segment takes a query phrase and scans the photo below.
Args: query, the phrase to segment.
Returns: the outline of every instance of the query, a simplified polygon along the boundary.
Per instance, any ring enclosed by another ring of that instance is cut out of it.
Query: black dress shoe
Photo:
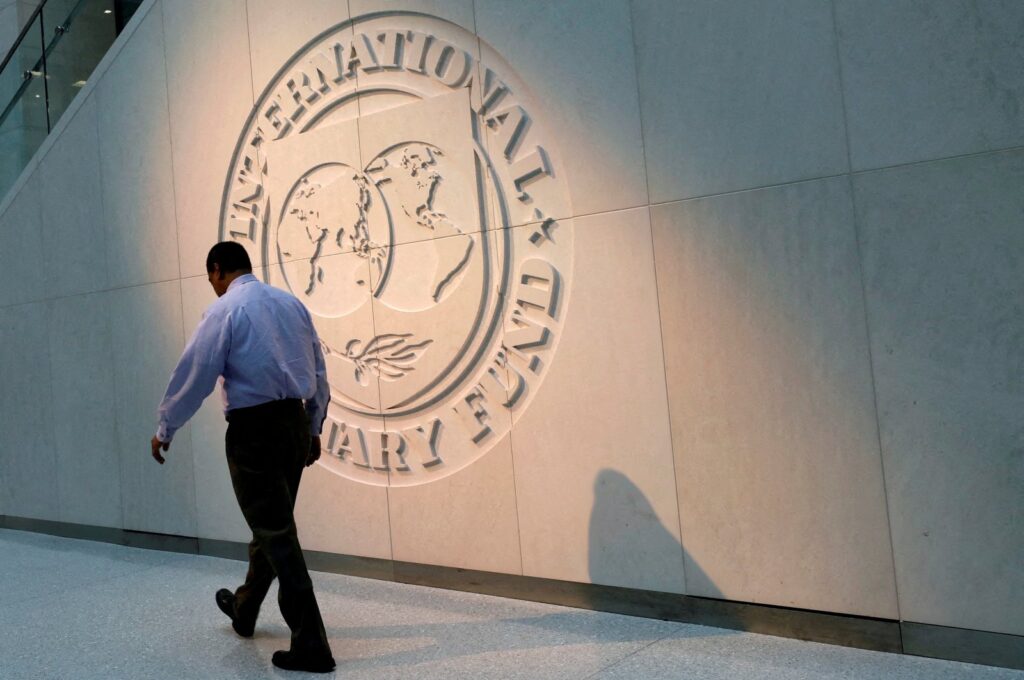
[[[237,616],[235,610],[236,599],[234,594],[229,590],[225,589],[221,589],[216,592],[215,597],[219,609],[231,619],[233,628],[238,635],[248,638],[252,637],[254,632],[255,622],[249,623],[242,622]]]
[[[291,651],[275,651],[272,657],[272,663],[276,666],[286,670],[325,673],[333,671],[336,665],[334,659],[330,655],[324,656],[300,655]]]

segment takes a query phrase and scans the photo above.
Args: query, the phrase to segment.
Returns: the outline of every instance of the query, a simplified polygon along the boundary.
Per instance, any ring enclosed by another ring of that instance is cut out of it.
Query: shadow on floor
[[[663,622],[612,616],[606,613],[581,610],[527,617],[421,624],[347,627],[328,624],[327,631],[336,660],[348,671],[375,668],[407,666],[490,654],[496,652],[516,655],[533,652],[557,656],[558,650],[578,646],[608,647],[609,654],[620,655],[669,637],[702,637],[732,634],[728,631],[700,627],[670,628]],[[257,630],[256,639],[273,640],[285,649],[289,641],[287,628],[279,624]],[[225,659],[229,666],[266,653],[253,646],[235,648]]]

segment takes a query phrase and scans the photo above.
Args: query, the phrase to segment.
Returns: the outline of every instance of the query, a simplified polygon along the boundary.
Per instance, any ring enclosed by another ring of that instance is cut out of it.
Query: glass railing
[[[143,0],[44,0],[32,13],[0,65],[0,201],[4,197],[77,94],[86,83],[94,69]]]

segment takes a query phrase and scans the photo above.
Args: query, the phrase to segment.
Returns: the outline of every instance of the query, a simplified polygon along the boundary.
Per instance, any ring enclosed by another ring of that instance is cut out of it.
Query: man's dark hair
[[[244,247],[239,243],[232,241],[226,241],[215,244],[209,252],[206,262],[207,273],[213,273],[215,264],[219,266],[219,271],[223,274],[229,274],[235,272],[252,272],[251,261]]]

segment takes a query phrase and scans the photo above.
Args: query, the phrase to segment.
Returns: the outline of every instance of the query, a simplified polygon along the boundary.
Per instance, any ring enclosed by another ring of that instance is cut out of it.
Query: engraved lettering
[[[311,87],[311,81],[308,75],[301,72],[296,72],[286,83],[286,87],[291,94],[292,98],[298,105],[302,106],[304,98],[306,102],[313,102],[321,95]]]
[[[510,165],[510,170],[517,193],[517,198],[521,201],[526,202],[530,200],[530,196],[523,189],[523,185],[551,174],[550,164],[545,153],[541,147],[535,147],[534,151],[522,156]]]
[[[241,174],[232,188],[230,197],[233,207],[238,208],[249,208],[250,206],[243,204],[250,204],[262,194],[262,185],[255,181],[247,174]]]
[[[428,43],[432,40],[432,36],[416,31],[408,31],[404,40],[404,64],[406,70],[422,74],[426,73],[425,64]]]
[[[453,409],[460,419],[474,443],[479,444],[494,433],[490,425],[491,414],[488,409],[487,394],[477,385],[466,395],[460,401]]]
[[[450,87],[458,87],[466,78],[469,74],[472,61],[470,57],[465,51],[456,48],[446,41],[434,39],[429,47],[426,59],[430,73],[437,77],[439,81]]]
[[[498,358],[507,370],[508,397],[506,405],[507,408],[514,408],[527,393],[528,385],[525,376],[516,369],[503,349],[498,354]],[[535,373],[538,372],[540,363],[539,358],[534,355],[531,362],[527,363],[527,368]]]
[[[230,190],[231,213],[229,217],[228,232],[232,238],[254,240],[256,235],[258,205],[254,202],[262,196],[262,185],[254,181],[247,172],[242,172],[237,178]],[[252,162],[251,158],[246,158],[247,167],[251,167]]]
[[[500,152],[509,160],[513,158],[518,147],[524,136],[529,120],[525,111],[520,105],[512,105],[487,117],[486,122],[489,128],[495,131]]]
[[[435,467],[443,462],[439,454],[438,449],[443,428],[441,419],[435,417],[427,427],[420,426],[403,431],[410,449],[419,459],[421,465],[425,468]]]
[[[349,461],[356,466],[369,469],[370,462],[365,435],[362,429],[344,422],[338,423],[332,421],[332,429],[328,439],[328,452],[343,461]]]
[[[251,241],[255,240],[257,224],[256,218],[252,216],[238,215],[230,215],[228,222],[228,231],[233,240],[246,239]]]
[[[286,117],[282,117],[283,108],[282,108],[279,94],[264,111],[263,116],[269,122],[271,126],[278,134],[278,138],[285,135],[291,128],[292,122]]]
[[[513,350],[533,350],[547,345],[551,336],[550,329],[535,322],[517,309],[510,318],[515,327],[507,332],[504,341],[504,345]]]
[[[386,464],[391,466],[394,470],[402,472],[410,471],[410,466],[408,465],[407,458],[408,449],[406,439],[401,433],[393,432],[384,432],[382,435],[382,457]]]
[[[341,46],[338,42],[331,51],[334,56],[333,60],[324,53],[319,52],[312,56],[305,65],[305,70],[294,71],[285,84],[296,104],[300,105],[312,103],[330,91],[333,84],[343,81],[339,59]]]
[[[328,48],[326,52],[320,52],[316,54],[309,60],[309,64],[313,69],[318,79],[323,85],[319,90],[325,94],[330,90],[331,83],[335,85],[344,81],[342,58],[344,47],[341,42],[336,42]]]
[[[548,316],[555,317],[560,285],[560,278],[557,271],[549,262],[538,258],[532,258],[523,262],[520,272],[520,281],[522,285],[518,288],[516,302],[525,308],[534,308],[544,311]]]
[[[345,65],[344,75],[349,78],[355,77],[357,67],[368,73],[382,69],[378,61],[369,37],[363,34],[355,35],[343,61]]]
[[[369,463],[372,469],[378,471],[386,471],[389,469],[388,452],[388,433],[381,431],[371,431],[366,432],[365,438]]]
[[[502,351],[505,352],[509,359],[509,366],[512,367],[515,363],[519,363],[528,371],[536,375],[540,375],[542,367],[542,362],[540,358],[537,354],[532,354],[528,355],[523,351],[507,345],[502,345]],[[544,335],[543,343],[537,346],[538,348],[547,343],[548,335]]]
[[[401,68],[401,64],[404,33],[399,31],[385,31],[377,35],[378,42],[382,43],[381,48],[377,51],[380,56],[381,67],[385,69],[392,70]]]
[[[338,443],[338,438],[340,431],[340,427],[338,423],[332,419],[328,418],[324,424],[329,426],[327,437],[321,437],[324,442],[323,447],[324,451],[331,455],[337,455]]]
[[[328,418],[329,427],[324,451],[344,462],[349,462],[358,467],[369,470],[387,471],[392,453],[401,459],[405,452],[404,440],[396,433],[373,430],[365,430],[355,425]]]
[[[489,69],[485,69],[483,80],[482,95],[481,105],[477,111],[479,115],[484,116],[503,100],[505,96],[509,94],[509,89],[497,76],[494,72]]]
[[[526,388],[525,378],[517,371],[508,365],[507,357],[504,351],[499,351],[492,364],[487,370],[482,378],[480,385],[487,393],[501,395],[501,406],[508,408],[512,407],[525,392]]]

